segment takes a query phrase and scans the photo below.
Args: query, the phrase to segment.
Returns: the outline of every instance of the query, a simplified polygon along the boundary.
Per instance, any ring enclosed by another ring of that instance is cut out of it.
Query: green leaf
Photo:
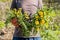
[[[5,23],[2,21],[0,21],[0,28],[1,30],[4,26],[5,28]]]

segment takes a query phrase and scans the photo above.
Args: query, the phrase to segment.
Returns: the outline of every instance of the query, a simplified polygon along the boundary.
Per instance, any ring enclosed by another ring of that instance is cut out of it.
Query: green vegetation
[[[11,0],[0,0],[0,2],[9,2],[10,1],[11,3]]]
[[[0,29],[1,29],[5,27],[5,23],[2,21],[0,21]]]
[[[52,5],[49,7],[49,5],[48,5],[49,3],[48,2],[49,0],[43,2],[47,2],[48,4],[47,5],[45,4],[46,6],[44,6],[44,9],[43,9],[44,13],[47,13],[45,15],[48,15],[48,19],[47,16],[44,17],[45,18],[44,20],[47,20],[46,23],[44,24],[45,25],[40,27],[40,34],[42,38],[42,40],[60,40],[60,9],[58,9],[58,7],[56,5],[60,3],[58,1],[57,4],[55,5],[55,3],[52,3]],[[5,26],[4,22],[1,21],[0,23],[0,29],[2,29]],[[6,2],[6,0],[0,0],[0,2]],[[7,12],[8,12],[8,9]],[[54,0],[53,0],[54,1]],[[50,4],[51,4],[51,3]],[[59,6],[59,5],[58,5]]]

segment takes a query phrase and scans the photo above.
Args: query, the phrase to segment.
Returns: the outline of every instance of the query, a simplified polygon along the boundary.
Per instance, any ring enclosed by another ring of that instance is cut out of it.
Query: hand
[[[19,27],[19,26],[17,18],[13,18],[11,21],[11,22],[15,27]]]

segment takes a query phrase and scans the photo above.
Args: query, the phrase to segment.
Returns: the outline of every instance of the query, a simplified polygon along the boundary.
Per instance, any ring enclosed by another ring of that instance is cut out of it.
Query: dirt
[[[0,35],[0,40],[12,40],[14,31],[14,27],[13,26],[9,26],[11,27],[4,28],[4,32],[5,30],[6,32],[7,33]]]

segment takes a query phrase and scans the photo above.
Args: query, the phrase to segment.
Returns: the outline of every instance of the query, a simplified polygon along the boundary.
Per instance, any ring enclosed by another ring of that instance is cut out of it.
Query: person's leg
[[[34,37],[34,39],[32,40],[42,40],[41,37]]]
[[[24,38],[21,40],[33,40],[33,37],[28,37],[30,38]]]
[[[13,40],[18,40],[18,38],[17,37],[13,37]]]
[[[24,38],[23,40],[30,40],[28,38]]]
[[[33,37],[29,37],[31,38],[28,38],[28,40],[33,40]]]
[[[13,40],[23,40],[23,38],[17,37],[13,37]]]
[[[13,37],[13,40],[43,40],[39,37],[36,37],[24,38],[17,37]]]
[[[25,40],[41,40],[41,38],[39,37],[31,37],[27,39]]]

